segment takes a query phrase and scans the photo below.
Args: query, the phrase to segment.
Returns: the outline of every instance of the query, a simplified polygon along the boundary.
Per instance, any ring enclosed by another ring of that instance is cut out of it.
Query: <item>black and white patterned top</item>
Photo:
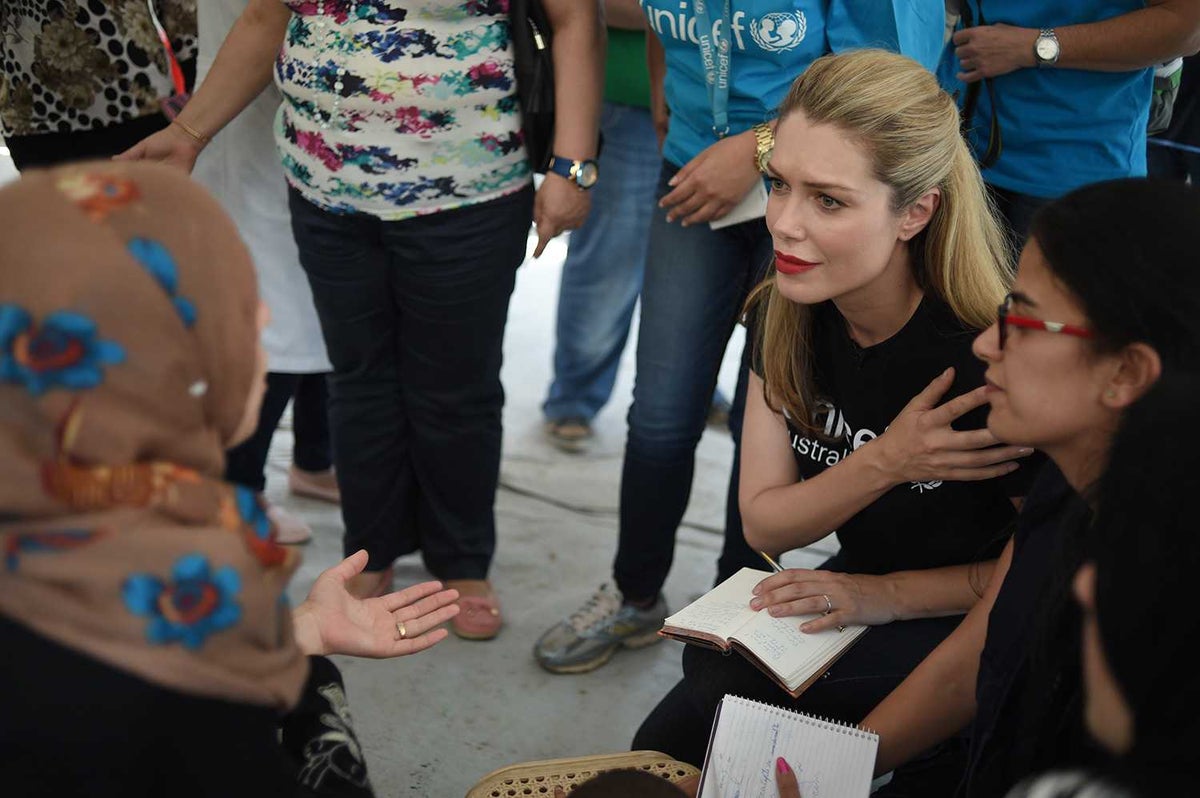
[[[0,61],[0,134],[11,136],[94,129],[132,120],[160,111],[160,100],[174,93],[167,57],[154,27],[147,0],[0,0]],[[158,18],[169,35],[179,61],[195,60],[197,45],[196,0],[153,0]]]

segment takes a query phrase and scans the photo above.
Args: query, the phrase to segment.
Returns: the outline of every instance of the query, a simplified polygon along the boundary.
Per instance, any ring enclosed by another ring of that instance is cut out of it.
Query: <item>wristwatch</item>
[[[773,132],[770,126],[764,122],[753,126],[752,130],[756,140],[755,165],[759,172],[765,174],[767,170],[767,164],[771,156],[774,145],[774,139]]]
[[[1036,63],[1039,68],[1052,66],[1058,61],[1060,53],[1060,43],[1053,29],[1041,29],[1039,35],[1034,44],[1034,54]]]
[[[592,159],[576,160],[567,159],[560,156],[553,155],[546,170],[575,183],[581,189],[586,190],[591,188],[598,182],[599,170],[597,161]]]

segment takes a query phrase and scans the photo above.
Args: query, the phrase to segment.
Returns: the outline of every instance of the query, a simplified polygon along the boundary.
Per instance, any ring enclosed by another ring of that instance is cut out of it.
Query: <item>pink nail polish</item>
[[[782,775],[791,773],[791,769],[786,761],[783,757],[777,757],[777,770],[778,774]]]
[[[755,599],[750,602],[750,607],[756,610],[760,609],[762,605],[762,601],[759,599]]]

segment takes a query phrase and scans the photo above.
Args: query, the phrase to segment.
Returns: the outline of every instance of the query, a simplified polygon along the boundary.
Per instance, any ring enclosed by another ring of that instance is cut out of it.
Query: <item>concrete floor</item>
[[[507,625],[497,640],[481,644],[452,638],[419,656],[387,662],[340,659],[375,788],[380,796],[461,796],[489,770],[520,761],[626,750],[642,718],[679,678],[681,645],[670,641],[644,650],[619,652],[608,665],[590,674],[563,676],[543,672],[532,659],[530,647],[543,630],[577,607],[608,575],[616,544],[618,492],[627,408],[632,388],[634,345],[632,340],[623,359],[614,398],[597,419],[595,444],[587,455],[563,454],[542,437],[540,406],[550,376],[556,296],[565,242],[555,242],[543,257],[522,266],[510,310],[503,375],[507,393],[501,487],[497,497],[498,549],[491,577],[503,603]],[[665,594],[672,610],[710,587],[715,575],[732,447],[727,430],[708,429],[699,448],[695,483]],[[340,555],[340,519],[335,509],[287,495],[283,474],[289,462],[290,432],[284,427],[274,441],[267,494],[271,499],[303,514],[315,526],[316,540],[306,548],[306,564],[292,587],[300,599],[318,571],[334,563]],[[731,396],[743,339],[739,331],[727,354],[719,382]],[[400,585],[429,578],[415,555],[398,563],[396,583]],[[789,564],[816,564],[828,554],[815,552],[789,555]]]
[[[566,239],[560,239],[537,261],[528,261],[519,273],[506,333],[503,378],[507,393],[502,481],[496,504],[499,543],[491,578],[502,600],[507,624],[497,640],[483,643],[449,639],[421,655],[386,662],[339,658],[377,795],[456,798],[492,769],[520,761],[626,750],[642,718],[679,678],[681,643],[667,642],[637,651],[622,651],[606,666],[588,675],[558,676],[542,671],[531,658],[531,645],[542,631],[578,606],[608,576],[617,534],[616,512],[626,413],[633,379],[634,335],[624,355],[614,397],[596,421],[597,437],[588,455],[567,455],[544,441],[539,406],[550,376],[556,297]],[[715,573],[732,447],[726,430],[708,429],[699,447],[694,488],[665,592],[670,608],[677,609],[711,586]],[[294,600],[302,600],[317,573],[340,560],[342,524],[337,507],[287,495],[285,473],[290,460],[291,433],[286,420],[273,442],[268,477],[267,497],[308,519],[316,539],[304,548],[305,561],[290,590]],[[739,328],[727,352],[719,383],[731,397],[743,338]],[[397,562],[397,587],[430,578],[415,555]],[[808,550],[785,556],[787,565],[815,565],[835,549],[829,539]],[[0,147],[0,183],[16,175]]]

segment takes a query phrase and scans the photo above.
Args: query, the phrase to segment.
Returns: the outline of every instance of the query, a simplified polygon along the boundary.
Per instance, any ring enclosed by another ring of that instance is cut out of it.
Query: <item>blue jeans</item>
[[[624,595],[637,600],[656,597],[666,579],[673,557],[675,534],[687,504],[692,482],[695,448],[703,431],[721,360],[750,288],[761,279],[771,259],[772,241],[762,218],[716,230],[703,223],[687,227],[666,221],[666,211],[654,205],[643,289],[633,404],[630,408],[621,486],[619,546],[614,565],[614,579]],[[726,543],[746,550],[739,518],[727,520]],[[678,168],[664,161],[656,196],[662,197]],[[733,415],[744,405],[746,359],[743,354],[742,367]],[[740,428],[739,419],[730,423],[736,442]]]
[[[661,161],[650,112],[644,108],[605,102],[600,124],[605,144],[599,159],[601,179],[592,191],[592,209],[585,224],[571,234],[562,273],[557,313],[554,377],[542,408],[547,419],[579,418],[590,421],[610,398],[643,278],[650,219]]]

